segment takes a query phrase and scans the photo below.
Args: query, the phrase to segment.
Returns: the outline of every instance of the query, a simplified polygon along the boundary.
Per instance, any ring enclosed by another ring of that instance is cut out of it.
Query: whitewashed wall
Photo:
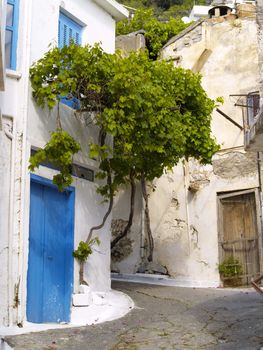
[[[0,324],[9,325],[21,323],[25,320],[26,304],[26,286],[28,254],[28,246],[30,179],[30,175],[28,171],[28,162],[31,146],[41,147],[48,141],[51,131],[55,129],[55,116],[36,107],[32,99],[30,85],[28,77],[30,65],[41,57],[52,46],[57,46],[58,30],[58,21],[60,8],[83,26],[82,44],[93,44],[99,41],[106,52],[114,52],[115,44],[115,21],[110,13],[91,0],[67,0],[61,1],[55,0],[28,0],[20,1],[19,12],[19,30],[17,52],[17,71],[6,70],[6,78],[5,91],[0,93],[0,107],[3,115],[10,116],[14,119],[13,127],[10,131],[14,139],[8,141],[5,134],[1,131],[0,140],[1,145],[0,168],[1,180],[6,186],[2,191],[0,196],[1,220],[1,227],[0,265],[4,272],[0,274],[1,297],[0,306]],[[75,210],[75,248],[80,241],[85,239],[91,226],[99,224],[106,210],[106,206],[101,204],[101,198],[95,193],[97,184],[81,179],[75,179],[73,185],[76,189]],[[110,289],[110,255],[109,250],[110,230],[109,223],[97,234],[103,242],[98,249],[101,253],[94,253],[89,260],[85,269],[85,276],[90,285],[92,290],[103,291]],[[62,108],[62,124],[81,144],[83,153],[77,156],[75,161],[82,165],[90,166],[93,170],[97,168],[98,164],[87,157],[87,145],[91,138],[96,136],[96,130],[91,128],[83,127],[83,122],[75,118],[69,108],[65,107],[64,117]],[[42,176],[52,178],[54,171],[41,166],[37,173]],[[74,273],[74,291],[78,286],[78,267],[75,262]],[[13,148],[13,154],[9,163],[5,160]],[[6,150],[6,157],[2,156],[2,150]],[[9,250],[4,249],[8,245]]]
[[[8,299],[8,273],[9,268],[8,259],[9,249],[8,251],[9,241],[9,234],[8,236],[9,228],[11,223],[9,214],[10,204],[10,178],[11,170],[12,148],[12,135],[11,130],[12,126],[12,122],[3,117],[3,123],[2,127],[3,129],[0,133],[0,177],[1,181],[0,196],[0,229],[1,233],[0,248],[0,262],[1,260],[0,269],[0,288],[1,292],[0,305],[0,323],[4,325],[8,325],[8,315],[7,311]]]
[[[32,12],[31,50],[30,57],[31,63],[43,56],[44,53],[49,49],[49,45],[57,46],[58,38],[58,21],[60,8],[83,26],[82,33],[82,44],[88,44],[92,45],[95,43],[101,42],[103,49],[108,52],[114,52],[115,48],[115,20],[101,8],[92,1],[82,0],[73,1],[69,0],[59,1],[61,0],[49,0],[45,1],[38,0],[33,1]]]

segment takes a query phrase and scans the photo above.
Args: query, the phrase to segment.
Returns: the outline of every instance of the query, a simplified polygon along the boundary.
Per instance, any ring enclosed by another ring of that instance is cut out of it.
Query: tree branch
[[[134,210],[135,195],[136,191],[135,181],[132,173],[130,173],[129,180],[131,188],[130,203],[130,212],[128,221],[126,226],[122,232],[111,242],[111,249],[113,249],[116,245],[122,238],[126,236],[129,231],[131,227],[133,222]]]
[[[148,239],[149,248],[148,257],[147,257],[149,262],[152,261],[153,257],[154,242],[151,229],[150,220],[149,210],[148,201],[148,196],[146,187],[146,183],[145,178],[143,172],[141,178],[141,183],[142,193],[145,203],[145,218],[146,228]]]

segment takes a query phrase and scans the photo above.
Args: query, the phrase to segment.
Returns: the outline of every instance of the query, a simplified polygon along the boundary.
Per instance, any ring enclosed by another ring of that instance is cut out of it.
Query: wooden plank
[[[257,221],[255,197],[255,192],[250,190],[230,196],[219,197],[220,205],[220,214],[219,212],[221,222],[220,229],[221,230],[219,242],[219,250],[221,250],[220,256],[221,262],[226,259],[232,256],[240,262],[243,272],[242,276],[244,284],[249,284],[252,277],[257,276],[260,270],[259,261],[258,236]]]

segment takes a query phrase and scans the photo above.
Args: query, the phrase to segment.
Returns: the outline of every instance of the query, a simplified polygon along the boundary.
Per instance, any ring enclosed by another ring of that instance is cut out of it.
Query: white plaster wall
[[[162,52],[162,57],[165,58],[180,56],[181,58],[179,65],[189,69],[193,68],[195,64],[205,49],[213,51],[200,71],[203,77],[202,81],[202,85],[210,98],[214,99],[220,96],[224,98],[225,103],[219,108],[242,126],[243,124],[242,109],[233,105],[238,99],[228,96],[232,94],[245,94],[257,90],[259,85],[258,54],[257,29],[255,20],[243,19],[237,19],[235,20],[216,23],[205,21],[194,30],[173,43],[169,46],[164,48]],[[212,131],[222,148],[229,148],[243,145],[243,132],[236,127],[215,111],[213,114]],[[198,38],[198,34],[193,34],[201,29],[202,36]],[[195,36],[194,40],[200,41],[193,42],[193,36]]]
[[[178,165],[169,176],[169,184],[167,181],[167,174],[158,180],[156,190],[150,197],[150,202],[152,225],[155,243],[155,250],[154,259],[162,265],[167,267],[170,275],[174,278],[180,280],[186,284],[190,282],[192,285],[201,286],[215,286],[219,285],[218,267],[218,239],[217,216],[217,193],[227,191],[239,190],[258,187],[258,180],[256,172],[252,172],[246,176],[225,179],[214,174],[212,166],[203,166],[202,169],[206,174],[208,181],[202,185],[199,191],[195,193],[189,191],[190,176],[189,172],[196,171],[198,167],[195,162],[191,162],[185,166],[185,177],[183,173],[183,165]],[[175,197],[177,201],[171,200]]]
[[[83,25],[82,38],[82,44],[93,44],[99,41],[107,52],[114,52],[115,22],[113,18],[92,1],[83,0],[73,1],[44,1],[33,1],[30,62],[40,59],[48,49],[50,44],[57,45],[59,12],[60,8],[74,19],[79,21]],[[100,224],[107,209],[107,204],[102,204],[102,198],[95,192],[98,184],[75,178],[73,185],[76,189],[75,206],[75,249],[81,240],[85,240],[92,226]],[[94,232],[94,236],[98,236],[102,242],[99,247],[95,247],[96,251],[89,259],[85,267],[85,276],[92,290],[103,291],[110,289],[110,226],[111,217],[100,231]],[[74,116],[74,111],[66,106],[61,105],[60,110],[62,127],[70,133],[81,145],[81,152],[75,156],[74,161],[81,165],[88,166],[95,171],[99,164],[88,157],[88,144],[97,140],[98,132],[97,127],[90,125],[86,126],[83,118]],[[32,99],[30,90],[28,108],[28,142],[31,147],[43,147],[50,137],[50,132],[56,129],[56,107],[53,111],[43,110],[37,107]],[[52,177],[52,170],[41,167],[37,174],[50,178]],[[74,290],[78,290],[78,266],[75,262],[74,275]]]
[[[150,194],[149,201],[152,228],[155,245],[154,256],[154,260],[166,267],[171,276],[187,276],[185,262],[189,260],[190,255],[189,244],[189,233],[188,214],[186,205],[185,190],[184,171],[183,164],[179,164],[174,170],[164,175],[159,179],[155,181],[156,190]],[[184,271],[178,270],[177,266],[182,264],[184,260]]]
[[[156,191],[151,197],[151,208],[153,225],[163,227],[155,237],[156,243],[156,257],[160,263],[167,266],[169,272],[173,277],[190,281],[194,281],[196,285],[215,286],[219,284],[218,267],[217,193],[258,187],[258,178],[256,170],[240,172],[239,176],[231,172],[231,167],[235,168],[235,164],[228,164],[229,177],[219,173],[215,175],[213,166],[201,166],[194,162],[190,162],[185,169],[185,174],[178,174],[178,167],[175,168],[171,177],[175,183],[182,183],[175,191],[180,201],[180,208],[184,207],[186,215],[175,209],[169,207],[168,212],[174,211],[166,222],[166,218],[158,220],[156,213],[160,212],[161,207],[167,218],[167,200],[163,200],[156,204],[156,199],[168,191],[169,185],[158,186]],[[242,109],[234,106],[235,100],[231,99],[228,95],[246,93],[257,90],[259,80],[257,60],[257,30],[255,21],[245,20],[232,22],[214,23],[204,22],[202,26],[202,39],[195,43],[191,41],[191,33],[185,38],[180,39],[164,50],[162,57],[166,58],[172,55],[181,55],[180,65],[186,68],[192,68],[202,53],[204,49],[210,49],[212,53],[204,64],[201,70],[202,77],[202,84],[209,97],[223,96],[225,102],[219,108],[242,126]],[[228,152],[243,152],[243,132],[214,111],[212,122],[212,132],[223,150],[214,156],[215,160],[222,157],[228,158]],[[177,240],[173,238],[172,229],[168,227],[173,222],[175,217],[183,220],[180,232],[181,236]],[[195,193],[188,191],[189,184],[194,178],[201,181],[201,188]],[[169,198],[174,190],[170,189],[166,195]],[[165,183],[163,177],[158,182]],[[169,240],[167,245],[167,235]],[[184,228],[184,219],[186,223]]]
[[[4,325],[8,325],[8,291],[7,287],[8,283],[8,273],[7,275],[8,267],[9,243],[9,239],[8,235],[10,222],[9,223],[10,195],[10,176],[11,170],[12,148],[12,140],[9,139],[5,133],[5,131],[0,131],[0,177],[1,181],[0,194],[0,230],[1,234],[0,247],[0,288],[1,292],[0,305],[0,324]],[[6,126],[3,122],[3,129],[5,130]]]
[[[75,226],[74,230],[75,240],[75,249],[81,240],[86,240],[90,227],[100,224],[107,209],[107,204],[102,204],[102,198],[96,193],[97,183],[77,178],[74,178],[74,182],[72,185],[76,188],[75,201]],[[109,218],[104,228],[94,232],[94,236],[98,236],[102,242],[100,246],[95,248],[99,253],[95,252],[88,260],[85,273],[88,282],[92,290],[104,291],[110,289],[110,249],[109,245],[110,237],[110,224],[111,218]],[[72,135],[81,145],[82,150],[79,154],[75,156],[74,161],[81,165],[87,166],[95,171],[99,164],[95,161],[88,158],[88,143],[97,140],[97,127],[90,125],[85,125],[84,119],[79,119],[74,115],[74,111],[66,106],[61,105],[60,110],[62,127]],[[42,110],[35,105],[34,101],[30,98],[29,106],[28,135],[28,142],[31,147],[43,147],[50,137],[50,133],[56,129],[56,108],[50,112],[46,109]],[[52,179],[54,171],[45,167],[40,167],[36,174]],[[74,277],[74,287],[76,292],[78,285],[78,266],[75,262]]]
[[[8,300],[5,300],[5,305],[2,310],[9,325],[22,321],[23,290],[25,283],[23,268],[23,239],[25,218],[24,215],[24,194],[25,184],[24,171],[25,167],[23,149],[26,140],[25,129],[26,114],[27,110],[28,82],[28,59],[29,55],[28,48],[28,36],[30,25],[30,20],[31,0],[20,3],[19,12],[20,18],[19,20],[17,54],[17,71],[6,70],[5,92],[0,93],[0,104],[3,115],[10,116],[13,120],[13,125],[10,129],[13,139],[13,145],[12,156],[10,156],[10,168],[6,174],[9,180],[9,204],[8,213],[5,220],[9,220],[8,230],[0,232],[3,240],[8,239],[9,254],[8,255],[8,268],[5,273],[0,275],[0,280],[4,282],[1,290],[1,294],[8,293]],[[5,265],[5,261],[0,257],[0,266]],[[17,287],[17,293],[14,292]],[[14,302],[16,298],[18,302]],[[0,180],[5,181],[5,179]]]
[[[83,26],[82,33],[82,45],[88,44],[101,43],[103,49],[108,52],[114,52],[115,46],[115,22],[113,18],[91,0],[76,0],[78,1],[66,0],[62,1],[58,0],[48,0],[44,1],[38,0],[33,0],[32,17],[31,50],[31,63],[42,57],[45,52],[47,52],[50,46],[57,46],[58,38],[58,21],[60,9],[77,21]]]
[[[12,225],[6,232],[2,227],[7,227],[7,218],[1,222],[1,232],[3,248],[9,237],[9,247],[11,252],[8,257],[9,275],[6,268],[0,275],[1,296],[0,301],[0,324],[7,322],[9,317],[9,325],[24,321],[26,309],[26,284],[28,249],[28,228],[30,184],[30,179],[27,167],[31,146],[43,146],[48,140],[50,131],[55,129],[55,119],[48,112],[37,109],[32,100],[28,76],[30,64],[44,55],[50,45],[57,45],[58,29],[58,19],[60,8],[83,26],[82,44],[101,42],[102,48],[108,52],[113,52],[115,44],[115,19],[91,0],[67,0],[61,1],[55,0],[29,0],[20,2],[19,11],[19,23],[17,53],[17,71],[6,70],[5,92],[0,92],[0,107],[3,114],[14,117],[13,134],[14,153],[11,166],[14,170],[12,175],[6,166],[7,172],[1,176],[2,182],[8,184],[10,180],[12,195],[9,214],[12,219]],[[101,222],[102,216],[106,210],[106,206],[101,204],[101,199],[95,192],[97,184],[76,178],[74,184],[76,188],[76,208],[75,245],[77,246],[80,239],[84,239],[91,226]],[[105,291],[110,288],[109,224],[106,224],[103,230],[98,233],[102,243],[98,249],[99,253],[94,253],[87,264],[85,272],[85,276],[93,290]],[[81,164],[89,165],[93,169],[97,168],[97,163],[87,158],[88,142],[96,136],[96,131],[92,128],[83,130],[82,121],[78,121],[72,117],[70,110],[66,108],[64,123],[66,129],[82,143],[83,153],[77,156],[75,161]],[[51,178],[53,171],[40,167],[38,174]],[[13,309],[15,285],[19,286],[18,293],[19,305]],[[0,267],[6,267],[6,253],[0,255]],[[78,268],[75,264],[74,274],[75,282],[75,291],[77,288]],[[9,206],[7,199],[1,201],[5,207]]]

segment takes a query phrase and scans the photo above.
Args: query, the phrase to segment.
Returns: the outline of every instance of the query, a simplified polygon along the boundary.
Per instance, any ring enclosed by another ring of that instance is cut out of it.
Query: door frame
[[[70,218],[70,229],[72,233],[72,237],[73,247],[74,250],[75,234],[74,230],[75,222],[75,187],[71,186],[69,186],[64,189],[64,191],[69,193],[70,195],[68,201],[69,199],[69,208],[72,214]],[[34,174],[30,174],[30,187],[31,189],[31,184],[32,182],[58,190],[58,186],[54,184],[52,180],[49,179],[39,175]],[[72,296],[74,287],[74,259],[69,270],[67,270],[67,273],[70,274],[70,280],[72,281],[70,290],[71,298],[72,300]],[[29,269],[29,261],[30,247],[29,243],[30,235],[29,225],[28,228],[28,254],[27,252],[28,258],[27,264],[26,285],[26,289],[27,287],[27,280],[28,276],[27,276]],[[27,312],[27,294],[26,292],[25,307],[25,315]],[[29,200],[29,213],[28,222],[30,222],[30,206],[31,204]],[[31,192],[29,189],[29,197],[30,199],[30,194]]]
[[[223,205],[221,202],[221,199],[229,198],[244,194],[254,193],[255,198],[256,214],[257,235],[258,241],[259,261],[259,265],[260,273],[262,273],[263,261],[262,256],[263,252],[262,241],[262,232],[261,217],[262,219],[260,200],[259,188],[250,188],[252,189],[241,190],[237,190],[226,193],[217,193],[217,210],[218,232],[218,243],[222,242],[224,234],[223,229],[223,217],[222,213]],[[223,250],[220,244],[218,244],[219,256],[219,263],[221,263],[223,259]]]

